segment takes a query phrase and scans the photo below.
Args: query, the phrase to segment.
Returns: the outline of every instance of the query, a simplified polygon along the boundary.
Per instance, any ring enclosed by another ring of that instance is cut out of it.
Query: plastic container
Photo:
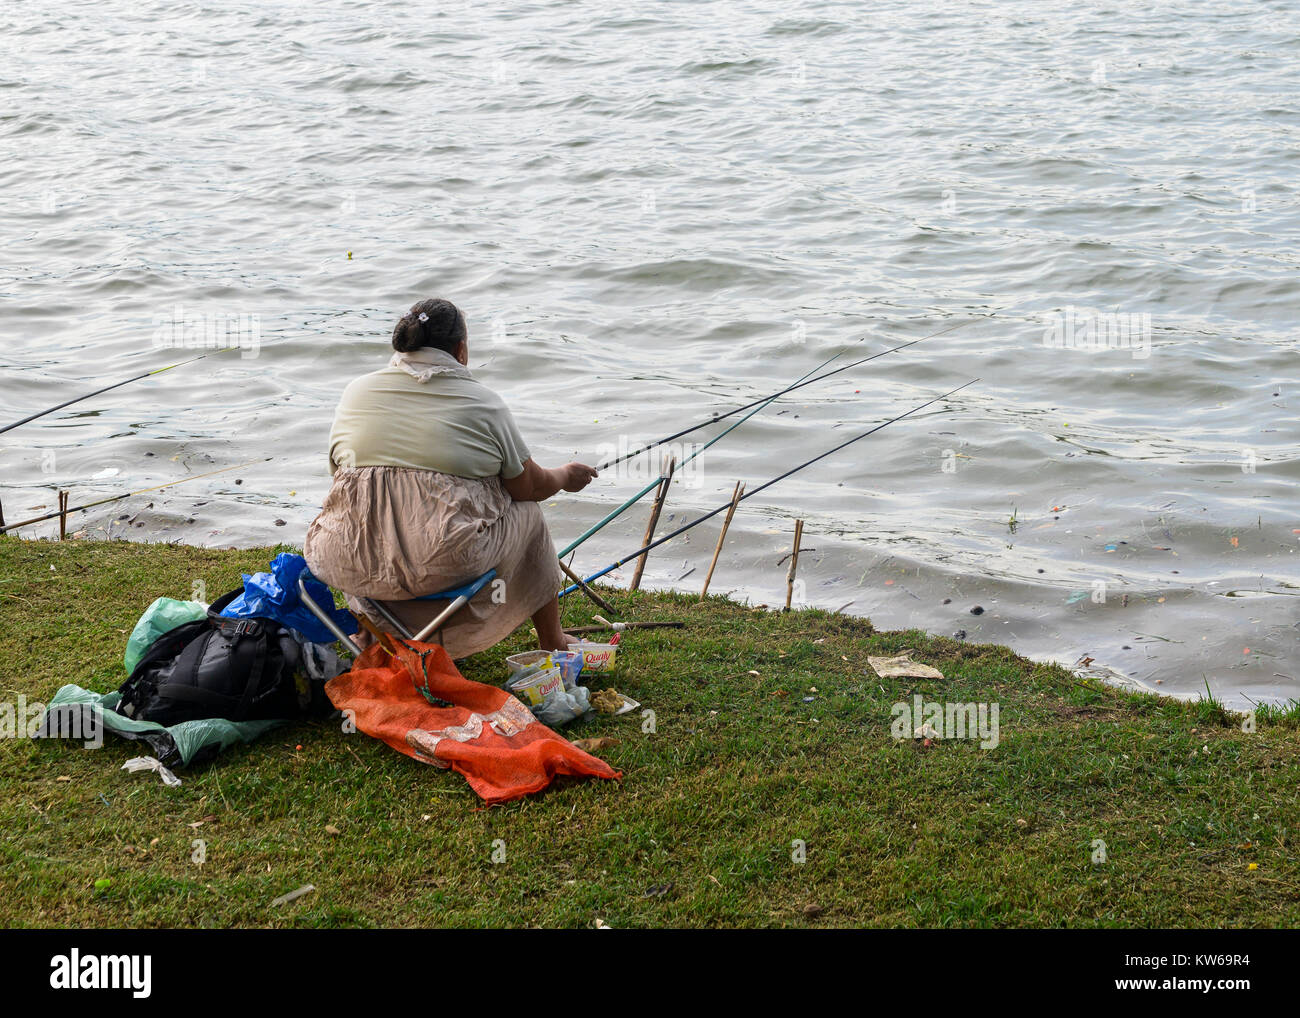
[[[529,668],[534,667],[543,669],[552,667],[551,652],[538,649],[507,656],[506,660],[511,669],[512,677]]]
[[[564,692],[564,680],[559,668],[552,667],[530,675],[508,681],[507,688],[514,694],[531,707],[541,705],[551,693]]]
[[[585,641],[571,646],[573,650],[582,652],[583,658],[582,671],[594,673],[612,671],[615,665],[618,649],[618,645],[605,643],[591,643]]]

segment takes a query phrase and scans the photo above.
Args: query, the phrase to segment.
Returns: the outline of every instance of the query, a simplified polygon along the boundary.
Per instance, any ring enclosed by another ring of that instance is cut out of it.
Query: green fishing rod
[[[662,477],[653,481],[591,527],[557,554],[562,559],[632,506],[661,483]],[[730,432],[761,411],[781,395],[777,394],[769,398],[743,417],[696,450],[679,465],[684,466]],[[806,379],[843,355],[835,354],[803,376],[800,381]]]
[[[946,398],[976,382],[977,378],[909,410],[847,440],[775,477],[741,496],[740,501],[747,499],[799,471],[825,458],[842,449],[875,433],[891,424],[910,416]],[[627,563],[632,561],[730,508],[733,503],[729,501],[639,549],[585,578],[582,583],[588,584]],[[579,588],[576,583],[561,591],[559,596],[563,597]]]
[[[769,396],[764,397],[720,415],[715,414],[710,419],[653,442],[648,443],[640,448],[601,464],[595,469],[603,470],[657,446],[665,444],[690,433],[788,393],[891,353],[899,351],[929,339],[948,333],[971,323],[966,320],[939,331],[860,359],[816,377],[803,379]]]
[[[82,401],[142,379],[168,371],[205,358],[211,353],[222,353],[241,348],[235,346],[207,352],[198,356],[145,372],[85,394],[33,414],[0,428],[0,434]]]

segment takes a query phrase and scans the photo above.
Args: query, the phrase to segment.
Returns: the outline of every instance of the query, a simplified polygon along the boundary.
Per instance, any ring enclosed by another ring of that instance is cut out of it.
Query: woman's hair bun
[[[392,334],[392,347],[399,352],[408,352],[427,347],[432,347],[454,355],[460,345],[468,336],[464,316],[454,304],[444,299],[427,299],[417,303],[398,319]]]

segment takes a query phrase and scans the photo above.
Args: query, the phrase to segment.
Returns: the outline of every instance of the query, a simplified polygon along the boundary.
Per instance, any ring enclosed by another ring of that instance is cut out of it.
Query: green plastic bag
[[[183,624],[205,618],[207,613],[207,607],[199,601],[183,601],[166,597],[159,597],[145,611],[135,626],[128,640],[124,656],[124,666],[128,674],[132,673],[148,649],[159,637]]]
[[[81,731],[90,732],[106,730],[127,739],[142,741],[148,744],[162,763],[169,767],[185,767],[196,761],[205,761],[237,742],[249,743],[269,731],[290,723],[283,720],[262,720],[235,722],[219,718],[190,720],[168,727],[149,721],[137,721],[116,712],[122,695],[115,691],[107,694],[92,692],[71,683],[60,688],[47,705],[47,711],[64,710],[75,704],[95,712],[93,723],[84,722]]]

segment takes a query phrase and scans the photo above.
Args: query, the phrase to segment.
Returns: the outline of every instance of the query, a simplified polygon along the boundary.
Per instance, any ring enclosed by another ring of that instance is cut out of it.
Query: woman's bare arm
[[[597,475],[596,470],[586,465],[574,462],[558,468],[543,468],[530,458],[524,461],[522,473],[513,478],[503,478],[503,483],[507,491],[515,501],[540,501],[550,498],[562,489],[571,492],[582,491]]]

